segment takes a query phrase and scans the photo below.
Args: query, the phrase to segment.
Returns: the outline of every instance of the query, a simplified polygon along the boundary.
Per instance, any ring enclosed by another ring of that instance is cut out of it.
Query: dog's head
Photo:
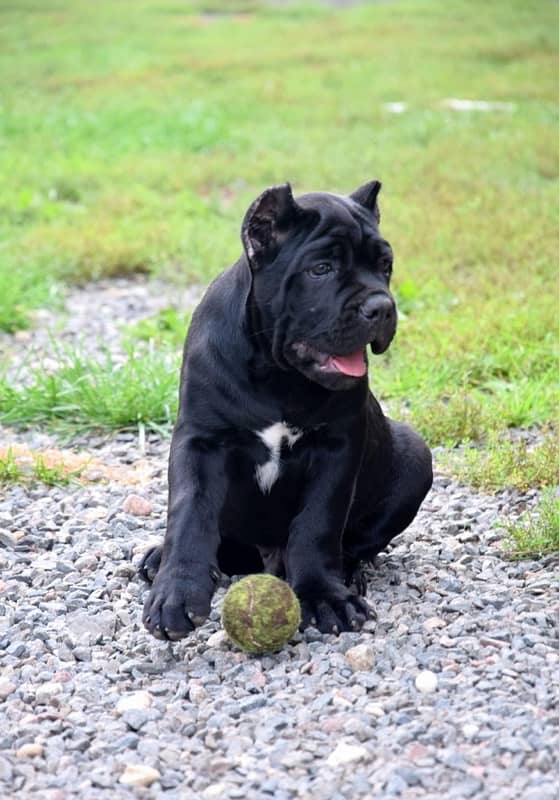
[[[392,253],[389,243],[380,235],[377,196],[382,184],[372,180],[348,196],[325,193],[309,193],[294,199],[289,183],[269,188],[255,200],[246,213],[241,230],[241,236],[252,275],[251,301],[258,313],[259,334],[268,340],[275,363],[285,368],[295,368],[310,379],[329,389],[348,389],[366,374],[366,346],[370,345],[372,353],[383,353],[395,334],[397,319],[395,303],[388,289],[392,266]]]

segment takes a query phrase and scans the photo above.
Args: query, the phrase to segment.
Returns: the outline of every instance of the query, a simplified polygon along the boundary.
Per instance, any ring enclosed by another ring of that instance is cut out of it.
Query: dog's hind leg
[[[285,556],[286,552],[284,547],[270,548],[260,547],[258,549],[263,562],[263,570],[265,573],[273,575],[281,579],[285,580],[286,574]]]
[[[368,509],[365,497],[367,481],[374,481],[375,475],[361,475],[358,485],[359,496],[355,497],[354,512],[350,514],[343,541],[345,584],[355,586],[359,594],[366,592],[366,583],[361,564],[372,561],[376,555],[386,547],[393,538],[405,530],[413,520],[432,484],[432,459],[430,451],[418,434],[407,425],[389,420],[389,424],[392,432],[393,448],[391,470],[391,480],[387,482],[387,490],[380,497],[373,492],[368,493],[374,498]]]

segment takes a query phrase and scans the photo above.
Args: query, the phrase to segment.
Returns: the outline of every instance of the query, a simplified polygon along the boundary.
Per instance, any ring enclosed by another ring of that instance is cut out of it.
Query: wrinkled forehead
[[[359,248],[365,239],[378,234],[374,218],[371,212],[359,205],[348,197],[331,193],[317,192],[302,195],[296,198],[296,202],[303,208],[317,212],[319,216],[317,224],[313,231],[313,238],[325,235],[343,238],[350,241],[354,248]]]

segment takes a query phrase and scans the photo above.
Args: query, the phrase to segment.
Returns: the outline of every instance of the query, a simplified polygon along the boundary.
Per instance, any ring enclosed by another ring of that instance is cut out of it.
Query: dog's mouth
[[[328,354],[319,350],[306,342],[297,342],[292,345],[299,360],[314,363],[322,373],[331,374],[341,373],[347,376],[354,377],[361,377],[366,374],[367,366],[364,347],[348,354],[340,355]]]

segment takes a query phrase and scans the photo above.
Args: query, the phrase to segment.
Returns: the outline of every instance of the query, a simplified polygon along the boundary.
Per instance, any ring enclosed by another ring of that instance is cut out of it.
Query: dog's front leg
[[[363,600],[349,591],[343,580],[342,539],[355,487],[356,466],[359,462],[359,456],[348,440],[342,446],[339,442],[321,448],[313,454],[312,478],[304,495],[301,510],[291,522],[287,551],[287,579],[300,599],[302,615],[302,628],[314,623],[322,633],[346,631],[360,628],[367,618],[369,609]]]
[[[174,640],[185,637],[198,625],[202,624],[209,614],[211,601],[218,580],[217,553],[219,542],[219,514],[225,494],[224,455],[223,449],[177,425],[172,438],[169,466],[169,504],[167,528],[161,555],[161,562],[144,607],[143,620],[146,627],[156,638]]]

